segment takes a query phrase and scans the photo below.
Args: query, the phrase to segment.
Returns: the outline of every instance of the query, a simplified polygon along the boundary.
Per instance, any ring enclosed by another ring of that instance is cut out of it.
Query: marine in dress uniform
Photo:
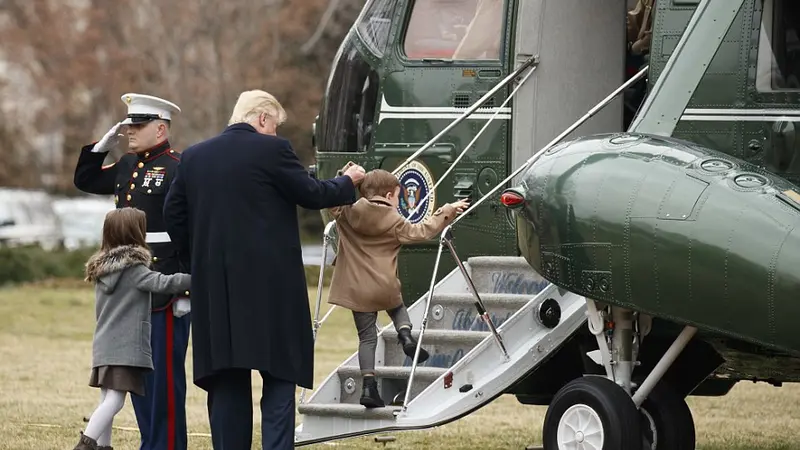
[[[153,269],[165,274],[180,272],[188,273],[190,269],[183,264],[165,229],[162,207],[181,155],[171,148],[168,138],[169,123],[180,110],[177,105],[156,97],[131,93],[123,95],[122,99],[128,106],[127,118],[110,129],[100,141],[82,148],[75,171],[74,182],[78,189],[91,194],[114,195],[116,208],[133,207],[143,210],[147,217],[147,242],[153,254]],[[131,395],[132,402],[141,434],[141,450],[183,450],[187,448],[187,439],[185,406],[186,388],[185,359],[190,331],[189,292],[185,291],[185,296],[177,297],[160,294],[152,296],[151,346],[154,370],[147,375],[145,396]],[[127,124],[130,150],[115,163],[103,166],[104,159],[118,138],[118,129]]]

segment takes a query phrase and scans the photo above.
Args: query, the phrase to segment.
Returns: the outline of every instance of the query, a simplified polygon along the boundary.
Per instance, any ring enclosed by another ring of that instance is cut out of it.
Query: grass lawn
[[[72,449],[83,426],[82,417],[91,413],[97,402],[99,391],[87,386],[91,359],[91,339],[93,331],[93,296],[90,290],[81,282],[64,282],[0,289],[0,430],[0,449]],[[697,428],[698,449],[754,450],[800,448],[800,387],[792,384],[777,388],[767,385],[742,382],[725,398],[688,398]],[[523,449],[528,445],[540,444],[545,408],[520,405],[512,396],[505,396],[480,410],[456,422],[431,430],[395,433],[396,441],[387,444],[385,448],[472,449]],[[356,336],[351,324],[351,315],[337,309],[321,329],[317,346],[316,379],[318,383],[356,348]],[[204,393],[189,382],[187,405],[190,450],[211,449]],[[114,423],[113,446],[118,450],[138,448],[138,431],[129,398]],[[335,445],[340,448],[367,449],[384,447],[373,436],[305,447],[311,449],[328,448]],[[258,397],[253,395],[255,422],[259,422]],[[187,378],[191,381],[191,346],[187,361]],[[254,374],[254,392],[260,392],[260,378]],[[260,448],[257,424],[252,448]],[[316,291],[311,288],[309,297],[313,301]],[[386,324],[388,319],[383,315],[379,320]]]

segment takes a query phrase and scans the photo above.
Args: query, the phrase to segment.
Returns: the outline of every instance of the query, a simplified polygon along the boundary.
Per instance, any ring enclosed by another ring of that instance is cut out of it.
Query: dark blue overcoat
[[[191,261],[192,285],[191,293],[194,384],[206,390],[211,376],[222,369],[241,368],[266,371],[273,376],[312,389],[313,375],[313,348],[312,327],[298,225],[297,206],[316,210],[353,203],[356,198],[354,185],[349,177],[343,176],[322,182],[310,177],[286,139],[260,134],[249,124],[235,124],[227,127],[220,135],[187,148],[183,153],[164,207],[164,216],[168,232],[183,258]]]

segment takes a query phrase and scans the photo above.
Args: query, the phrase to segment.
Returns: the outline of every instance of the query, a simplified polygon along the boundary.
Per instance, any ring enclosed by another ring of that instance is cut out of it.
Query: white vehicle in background
[[[115,208],[113,197],[97,196],[88,196],[73,198],[58,198],[53,200],[54,210],[59,217],[64,238],[64,245],[67,249],[72,250],[89,246],[96,246],[100,244],[102,235],[102,228],[106,213]]]
[[[45,249],[52,250],[62,245],[64,240],[59,218],[54,209],[52,199],[46,192],[39,190],[32,190],[9,188],[0,188],[0,245],[11,246],[36,244]]]

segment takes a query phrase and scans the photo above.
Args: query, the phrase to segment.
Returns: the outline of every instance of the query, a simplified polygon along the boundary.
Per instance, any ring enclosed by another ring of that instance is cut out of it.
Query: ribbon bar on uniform
[[[166,232],[148,232],[146,235],[146,243],[150,244],[155,243],[167,243],[171,242],[170,235]]]

